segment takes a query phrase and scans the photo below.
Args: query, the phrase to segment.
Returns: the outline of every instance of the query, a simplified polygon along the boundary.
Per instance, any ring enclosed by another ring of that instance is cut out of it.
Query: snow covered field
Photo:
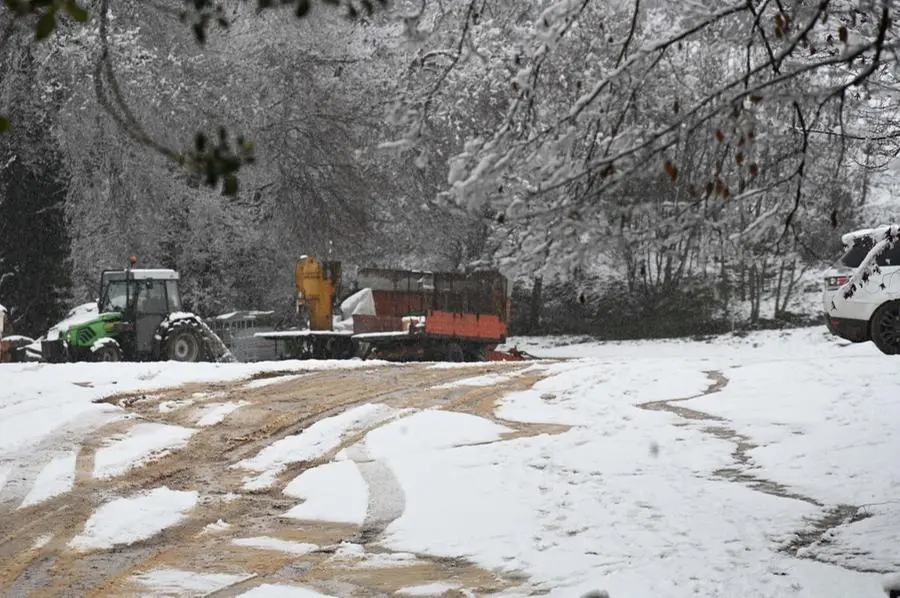
[[[900,370],[870,344],[848,345],[813,328],[722,337],[706,341],[580,342],[576,339],[511,339],[521,350],[550,359],[534,363],[465,367],[349,362],[196,365],[160,364],[2,365],[0,378],[0,536],[13,537],[45,508],[60,508],[86,484],[96,484],[97,503],[64,539],[57,529],[27,537],[32,552],[94,554],[155,541],[199,546],[218,538],[218,546],[279,556],[281,569],[254,570],[248,557],[192,569],[182,555],[174,566],[130,564],[124,579],[142,595],[202,595],[227,587],[244,596],[483,596],[486,578],[496,580],[497,595],[578,597],[590,590],[606,590],[612,598],[648,596],[884,597],[883,585],[900,571]],[[347,396],[371,393],[371,402],[325,409],[302,432],[278,431],[250,451],[236,425],[301,391],[311,393],[324,384],[345,384]],[[104,485],[192,451],[198,468],[154,475],[155,484],[111,493]],[[214,434],[232,442],[237,452],[220,473],[201,480],[200,447]],[[227,383],[222,391],[189,389],[153,401],[154,390],[186,382]],[[136,389],[148,394],[132,405],[92,400]],[[264,501],[271,520],[254,515],[251,524],[241,522],[242,505]],[[0,588],[12,588],[27,566],[0,572]],[[395,582],[371,581],[365,571],[397,571]],[[360,532],[330,539],[317,525]],[[280,373],[268,383],[245,379],[268,369]],[[325,576],[299,566],[315,562],[317,567],[343,567]],[[90,470],[85,470],[85,446],[92,447]]]

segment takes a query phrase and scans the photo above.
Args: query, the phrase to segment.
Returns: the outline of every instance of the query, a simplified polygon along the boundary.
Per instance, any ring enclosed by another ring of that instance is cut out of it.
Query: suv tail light
[[[851,276],[847,275],[838,275],[840,276],[835,276],[825,277],[826,285],[829,290],[838,288],[849,282]]]

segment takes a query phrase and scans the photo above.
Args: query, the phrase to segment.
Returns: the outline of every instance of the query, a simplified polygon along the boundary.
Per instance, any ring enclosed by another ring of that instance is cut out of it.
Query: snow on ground
[[[300,586],[284,584],[264,584],[238,595],[245,598],[335,598],[332,596],[326,595]]]
[[[304,520],[320,520],[361,525],[365,519],[369,499],[367,486],[356,464],[351,461],[339,461],[319,466],[305,471],[287,485],[283,492],[289,496],[305,500],[285,513],[286,517]]]
[[[138,423],[124,434],[112,437],[95,452],[93,476],[101,479],[120,475],[149,461],[164,455],[170,451],[184,448],[196,430],[178,426],[156,423]]]
[[[506,420],[535,423],[534,435],[503,440],[508,429],[485,418],[443,410],[411,412],[367,405],[324,419],[301,434],[278,441],[240,465],[270,481],[289,463],[323,458],[356,430],[374,429],[332,461],[301,473],[283,491],[300,501],[286,517],[363,524],[374,505],[392,515],[378,541],[398,553],[382,558],[402,564],[415,553],[464,558],[489,569],[523,573],[534,590],[565,598],[600,588],[615,598],[634,596],[751,596],[763,598],[881,597],[885,575],[863,571],[900,572],[900,468],[895,467],[900,448],[900,377],[895,358],[884,357],[871,344],[851,345],[814,328],[727,336],[702,341],[676,340],[602,343],[572,338],[517,338],[508,343],[533,354],[563,359],[532,364],[550,376],[529,390],[506,395],[495,413]],[[0,365],[0,387],[12,392],[0,399],[0,478],[9,475],[0,497],[24,498],[16,459],[29,450],[42,456],[28,476],[64,483],[63,463],[78,436],[121,414],[115,407],[91,404],[89,399],[124,389],[169,386],[157,380],[247,377],[266,365],[205,364],[178,372],[178,364],[127,364],[98,368]],[[73,546],[87,548],[132,542],[173,524],[195,503],[196,493],[176,493],[163,488],[134,498],[116,500],[99,508]],[[832,527],[795,556],[781,548],[812,530],[811,523],[839,507],[857,515]],[[242,596],[322,596],[302,587],[268,585],[251,590]],[[247,546],[290,551],[294,543],[269,537],[239,539]],[[346,545],[334,557],[365,561],[369,555],[362,545]],[[646,403],[689,398],[671,405],[693,410],[690,419]],[[755,487],[730,478],[721,471],[736,470],[765,482]],[[777,484],[808,501],[774,495]],[[391,475],[362,475],[376,465]],[[571,426],[567,431],[539,426],[549,423]],[[209,531],[228,532],[224,524]]]
[[[204,533],[216,533],[228,531],[232,526],[222,519],[218,519],[216,522],[208,524],[203,529]]]
[[[515,374],[508,374],[493,373],[449,382],[434,386],[433,388],[438,389],[458,388],[468,386],[493,386],[509,380]]]
[[[419,454],[463,445],[497,441],[503,433],[512,431],[508,428],[470,414],[439,410],[426,410],[390,422],[368,433],[365,439],[366,449],[369,456],[376,459],[391,455]]]
[[[889,360],[867,345],[849,346],[812,329],[725,337],[708,342],[674,341],[547,346],[546,341],[512,339],[529,352],[576,360],[547,367],[552,376],[529,391],[508,395],[497,412],[504,419],[572,425],[570,432],[429,452],[416,445],[440,434],[444,446],[468,444],[464,428],[440,425],[400,428],[409,417],[369,433],[365,440],[370,454],[386,460],[404,488],[406,511],[387,528],[385,544],[392,549],[448,556],[467,556],[485,567],[524,571],[552,596],[576,596],[589,589],[604,588],[613,596],[751,595],[756,596],[880,596],[881,576],[798,559],[778,551],[778,547],[824,510],[804,501],[770,495],[713,475],[717,469],[739,466],[732,457],[736,441],[703,430],[717,421],[688,423],[672,413],[637,408],[641,403],[699,395],[714,382],[705,371],[720,370],[730,381],[721,392],[683,405],[727,416],[737,430],[766,448],[748,449],[756,467],[750,473],[781,482],[828,505],[857,501],[882,502],[885,513],[860,522],[839,527],[832,537],[840,541],[843,559],[820,550],[819,557],[876,570],[900,568],[896,549],[900,518],[895,509],[900,470],[889,465],[900,449],[888,433],[900,418],[896,388],[900,378]]]
[[[166,487],[161,487],[145,492],[141,492],[133,497],[115,499],[99,507],[86,522],[84,531],[70,542],[70,547],[83,551],[95,549],[111,548],[116,545],[129,544],[151,537],[161,531],[178,523],[197,503],[198,491],[173,491]]]
[[[261,378],[248,382],[245,386],[245,388],[258,388],[286,382],[300,378],[302,374],[296,375],[287,375]]]
[[[27,452],[52,432],[56,442],[62,436],[76,436],[84,429],[92,429],[105,422],[121,416],[122,411],[113,405],[91,402],[115,394],[174,387],[190,382],[207,382],[236,380],[271,371],[305,371],[367,368],[385,366],[386,362],[375,360],[334,360],[312,361],[288,360],[286,361],[246,363],[191,363],[169,362],[135,363],[74,363],[66,364],[20,363],[0,364],[0,387],[3,391],[0,397],[0,459],[21,452]]]
[[[161,413],[168,413],[194,404],[195,400],[191,398],[185,398],[183,399],[167,400],[159,403],[158,410]]]
[[[424,584],[416,586],[412,586],[400,589],[397,593],[406,596],[439,596],[445,593],[459,588],[459,584],[453,584],[442,582],[436,582],[434,583]]]
[[[249,575],[224,574],[220,573],[204,573],[167,568],[162,568],[134,575],[130,579],[146,588],[141,595],[148,598],[176,597],[181,598],[205,596],[212,593],[247,579]]]
[[[33,485],[21,504],[21,508],[37,504],[47,499],[69,491],[74,485],[77,454],[73,451],[51,461],[43,468],[34,481]]]
[[[245,489],[256,490],[270,486],[275,480],[278,474],[289,464],[320,458],[340,445],[345,435],[356,429],[385,420],[395,414],[396,410],[380,404],[365,404],[316,422],[299,434],[286,437],[266,447],[255,456],[240,462],[235,466],[260,473],[245,484]]]
[[[284,552],[299,555],[308,554],[319,549],[319,546],[315,544],[283,540],[278,538],[269,537],[261,536],[263,537],[237,538],[232,541],[235,545],[260,549]]]
[[[241,407],[250,404],[246,401],[230,401],[222,404],[213,404],[205,406],[202,411],[202,415],[197,422],[197,426],[202,427],[206,427],[215,425],[223,421],[227,416]]]
[[[20,506],[39,475],[51,462],[79,448],[85,438],[102,426],[125,417],[125,410],[105,402],[94,402],[119,393],[150,392],[156,389],[175,387],[190,382],[217,382],[247,378],[263,372],[369,368],[387,365],[382,361],[345,360],[309,361],[290,360],[241,364],[159,362],[155,363],[76,363],[66,364],[18,363],[0,364],[0,498],[0,505]],[[163,441],[149,434],[97,455],[98,474],[112,475],[132,465],[130,458],[138,458],[146,451],[171,449],[182,442],[173,436],[187,433],[172,430],[174,434]],[[182,407],[195,397],[166,408]],[[137,451],[127,457],[121,452],[127,449]],[[28,500],[37,500],[43,496],[38,492]],[[67,485],[63,476],[59,487]]]

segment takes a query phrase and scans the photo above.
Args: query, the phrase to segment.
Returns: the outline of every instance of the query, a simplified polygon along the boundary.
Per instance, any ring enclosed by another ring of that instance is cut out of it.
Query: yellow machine
[[[297,311],[301,321],[307,321],[309,330],[314,331],[329,331],[333,329],[332,319],[334,298],[340,283],[341,269],[341,263],[334,261],[320,262],[309,256],[301,256],[296,265],[295,272],[295,280],[297,292]]]

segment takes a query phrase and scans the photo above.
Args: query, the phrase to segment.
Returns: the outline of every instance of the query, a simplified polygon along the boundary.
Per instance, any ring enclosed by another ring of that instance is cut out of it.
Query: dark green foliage
[[[528,314],[532,291],[523,285],[514,285],[510,334],[589,334],[603,340],[620,340],[646,338],[664,338],[723,333],[730,330],[731,324],[718,316],[722,306],[713,288],[700,284],[664,289],[647,288],[636,292],[629,292],[623,281],[609,281],[588,292],[579,289],[575,283],[557,278],[545,284],[539,327],[529,326]]]
[[[64,212],[64,205],[67,189],[60,161],[54,152],[44,153],[39,160],[30,160],[27,154],[18,154],[14,145],[3,152],[3,161],[9,165],[0,175],[0,263],[5,277],[0,285],[0,300],[10,310],[14,331],[36,337],[64,316],[71,286],[68,258],[69,244]]]

